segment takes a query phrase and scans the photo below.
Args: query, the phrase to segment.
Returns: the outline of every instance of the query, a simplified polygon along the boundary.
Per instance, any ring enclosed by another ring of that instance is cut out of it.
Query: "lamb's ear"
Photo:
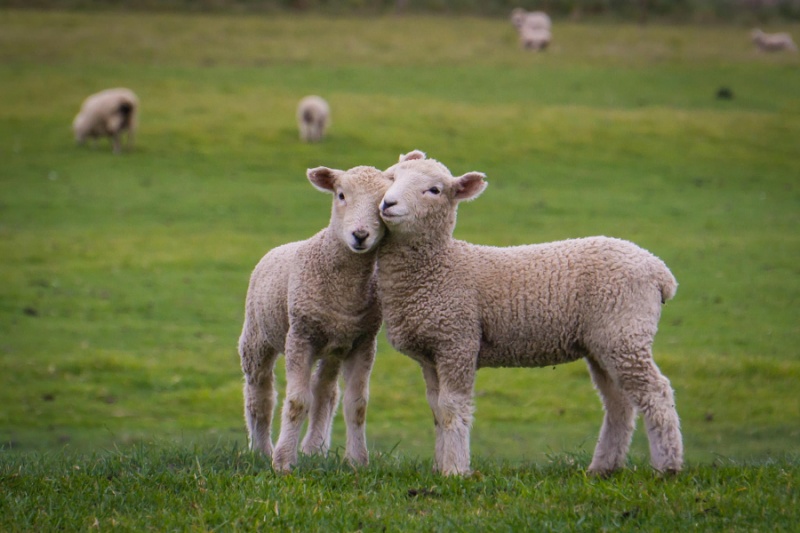
[[[399,158],[399,162],[414,160],[420,160],[426,158],[426,154],[419,150],[415,150],[403,155],[401,154]]]
[[[485,180],[485,174],[478,172],[469,172],[455,179],[455,199],[459,201],[472,200],[476,198],[484,191],[488,184]]]
[[[319,167],[307,170],[307,177],[314,187],[323,192],[332,193],[335,188],[335,183],[338,177],[345,173],[344,171],[322,167]]]

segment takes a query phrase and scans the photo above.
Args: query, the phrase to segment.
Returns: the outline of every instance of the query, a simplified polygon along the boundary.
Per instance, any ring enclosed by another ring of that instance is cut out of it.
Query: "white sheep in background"
[[[789,33],[782,33],[768,34],[759,29],[756,29],[751,32],[751,37],[754,44],[762,51],[779,51],[786,50],[796,52],[797,47]]]
[[[114,153],[120,153],[122,148],[121,143],[121,135],[127,131],[127,142],[128,148],[132,148],[134,135],[138,122],[139,99],[129,88],[115,88],[105,90],[89,96],[83,102],[79,112],[74,119],[72,127],[77,142],[82,145],[87,138],[110,137],[112,140]]]
[[[543,367],[584,359],[605,407],[604,421],[589,471],[603,475],[624,466],[638,411],[643,412],[653,467],[660,471],[679,471],[682,466],[682,440],[670,382],[656,367],[651,350],[663,302],[674,296],[678,285],[663,261],[626,240],[596,237],[506,248],[476,245],[452,239],[458,202],[475,199],[487,186],[482,173],[470,172],[455,179],[441,162],[419,158],[397,164],[386,172],[393,183],[384,196],[380,209],[388,230],[378,251],[378,285],[389,343],[421,364],[436,428],[435,468],[446,475],[469,473],[470,464],[469,441],[476,370],[483,367]]]
[[[520,43],[523,48],[537,50],[545,50],[549,45],[552,38],[552,23],[550,17],[545,13],[540,11],[528,12],[521,8],[515,8],[511,14],[511,18],[512,24],[516,27],[519,34]]]
[[[376,247],[385,231],[378,213],[378,205],[389,184],[381,171],[371,167],[361,166],[345,171],[320,167],[308,170],[307,177],[317,189],[334,194],[330,225],[308,240],[290,243],[273,249],[262,258],[252,274],[247,295],[244,325],[239,342],[239,351],[245,379],[244,389],[245,413],[251,449],[260,451],[273,458],[273,467],[279,471],[288,471],[296,461],[301,426],[310,412],[309,425],[301,447],[304,453],[326,453],[330,445],[332,420],[338,401],[338,376],[342,368],[345,382],[344,413],[347,429],[346,458],[353,464],[366,464],[368,460],[365,429],[369,379],[376,350],[376,338],[382,319],[376,288],[375,267]],[[279,438],[273,453],[271,438],[271,422],[277,395],[274,388],[274,366],[279,353],[285,353],[287,383]]]
[[[301,140],[305,142],[318,142],[323,139],[330,124],[330,108],[327,102],[322,98],[315,95],[303,97],[298,105],[296,115]]]

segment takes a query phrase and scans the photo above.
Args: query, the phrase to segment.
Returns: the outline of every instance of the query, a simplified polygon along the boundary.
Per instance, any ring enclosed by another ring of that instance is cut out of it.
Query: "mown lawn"
[[[433,17],[342,19],[111,13],[68,13],[0,10],[0,326],[0,443],[24,464],[30,452],[89,452],[153,441],[243,447],[245,440],[236,345],[249,273],[262,254],[277,244],[308,237],[327,223],[330,199],[311,188],[304,177],[306,167],[389,166],[400,154],[418,147],[459,173],[480,169],[491,183],[480,199],[461,208],[456,236],[479,243],[509,245],[599,234],[631,239],[665,259],[681,284],[676,298],[664,308],[655,356],[676,390],[690,468],[701,469],[676,483],[715,474],[710,464],[755,461],[760,465],[795,451],[800,433],[799,359],[800,249],[800,61],[797,55],[761,55],[749,45],[747,28],[556,23],[554,47],[542,56],[521,51],[508,21]],[[535,476],[556,487],[564,470],[535,466],[591,453],[603,413],[582,363],[547,369],[482,371],[478,381],[473,456],[486,476]],[[417,365],[391,349],[383,337],[372,381],[368,433],[372,454],[398,456],[403,468],[428,461],[434,449],[431,422]],[[137,149],[116,158],[104,143],[97,149],[74,146],[69,127],[82,99],[91,92],[120,84],[136,90],[143,104]],[[293,106],[309,92],[324,95],[333,108],[333,126],[325,143],[309,146],[297,141]],[[634,442],[634,464],[645,470],[647,447],[640,427]],[[796,460],[784,482],[796,504]],[[422,487],[439,483],[415,466],[416,474]],[[734,92],[731,101],[715,98],[721,86]],[[335,427],[335,447],[344,444],[340,421]],[[209,529],[221,523],[194,522]]]

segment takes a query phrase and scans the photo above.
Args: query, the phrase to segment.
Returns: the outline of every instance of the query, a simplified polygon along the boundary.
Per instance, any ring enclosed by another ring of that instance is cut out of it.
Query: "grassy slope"
[[[458,173],[473,169],[486,172],[492,185],[480,200],[462,207],[457,237],[500,246],[602,233],[632,239],[666,259],[681,283],[677,298],[664,309],[656,357],[676,388],[689,459],[765,457],[795,449],[800,405],[795,389],[800,370],[797,352],[798,261],[800,72],[796,56],[762,56],[751,49],[741,28],[711,28],[560,25],[553,50],[542,56],[521,53],[506,21],[424,18],[360,20],[113,14],[70,14],[3,11],[0,15],[0,78],[0,137],[0,404],[0,438],[22,449],[73,446],[81,450],[157,437],[244,440],[236,346],[247,275],[260,256],[273,245],[309,236],[327,222],[328,199],[308,186],[302,175],[308,166],[388,165],[407,150],[420,147]],[[485,370],[480,374],[473,444],[475,455],[539,461],[550,451],[591,451],[602,413],[582,363],[541,370]],[[432,452],[432,430],[418,369],[382,341],[372,383],[369,436],[373,448],[426,459]],[[138,150],[122,157],[72,146],[68,126],[84,95],[112,84],[134,87],[144,103]],[[329,140],[316,147],[297,143],[292,111],[300,95],[321,92],[333,104],[334,124]],[[722,84],[734,90],[732,102],[713,99]],[[647,449],[639,430],[634,449],[642,457]]]

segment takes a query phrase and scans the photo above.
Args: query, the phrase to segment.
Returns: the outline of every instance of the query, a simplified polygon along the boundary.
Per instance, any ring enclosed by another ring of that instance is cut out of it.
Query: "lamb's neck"
[[[412,280],[421,276],[428,276],[434,271],[441,267],[441,262],[447,254],[451,239],[429,239],[405,240],[388,235],[385,239],[378,252],[378,266],[379,278],[399,276],[395,281],[402,279]]]
[[[319,279],[325,280],[323,286],[331,289],[339,297],[345,294],[349,294],[355,297],[355,301],[362,300],[366,288],[372,279],[375,271],[376,251],[372,251],[360,254],[355,253],[329,230],[325,230],[321,237],[323,241],[322,249],[323,257],[318,261],[314,261],[308,265]]]

